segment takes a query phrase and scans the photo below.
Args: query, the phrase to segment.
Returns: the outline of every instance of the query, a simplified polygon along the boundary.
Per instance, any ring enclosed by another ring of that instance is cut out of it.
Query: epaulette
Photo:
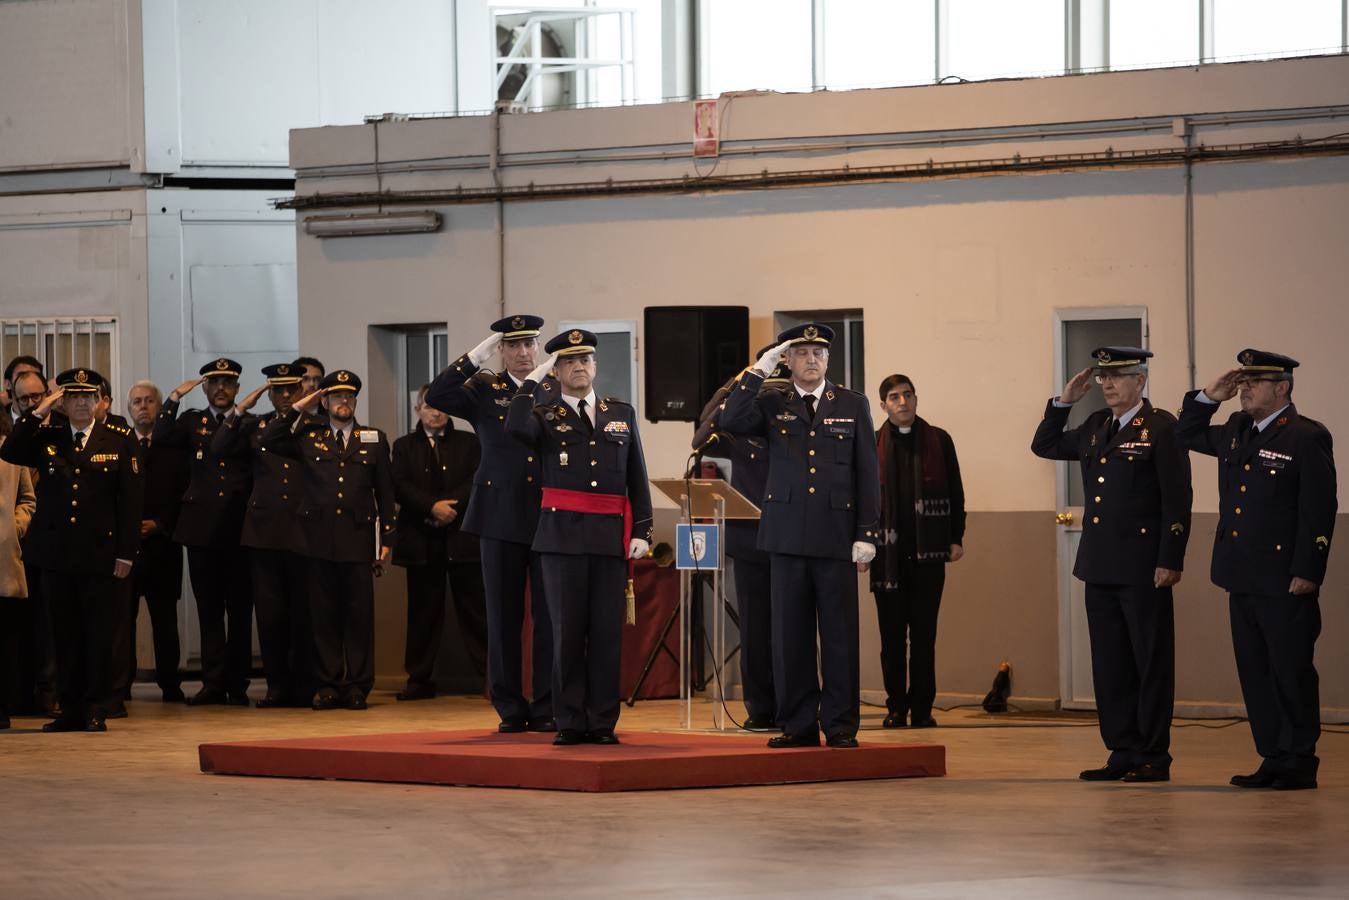
[[[481,368],[470,377],[469,379],[488,386],[496,387],[501,380],[500,376],[495,372],[489,369]]]
[[[616,397],[605,397],[600,402],[607,404],[616,404],[631,407],[631,404],[626,401]]]
[[[1173,414],[1168,410],[1155,406],[1151,409],[1153,413],[1157,414],[1165,420],[1173,424],[1178,421],[1177,416]]]
[[[105,423],[104,424],[106,428],[113,431],[118,434],[127,435],[131,434],[132,429],[128,427],[119,425],[115,423]]]
[[[836,385],[834,387],[841,392],[865,399],[865,395],[860,392],[854,390],[843,385]]]

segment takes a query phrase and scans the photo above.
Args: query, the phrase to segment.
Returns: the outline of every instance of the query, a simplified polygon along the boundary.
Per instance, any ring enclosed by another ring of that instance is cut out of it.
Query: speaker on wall
[[[645,361],[645,416],[650,421],[680,421],[695,422],[703,407],[721,385],[744,368],[749,359],[748,308],[741,306],[667,306],[644,308]]]

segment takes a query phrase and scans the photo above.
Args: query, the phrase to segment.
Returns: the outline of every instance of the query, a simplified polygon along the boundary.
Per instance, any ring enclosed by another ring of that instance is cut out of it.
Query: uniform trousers
[[[204,689],[243,694],[247,690],[252,664],[252,590],[247,548],[231,546],[207,547],[188,546],[187,553],[190,579],[197,606],[201,640],[202,678]]]
[[[935,655],[938,615],[945,579],[946,567],[944,562],[924,562],[900,567],[896,589],[874,592],[881,645],[881,666],[887,697],[887,709],[901,718],[911,714],[911,722],[919,724],[930,717],[936,694]]]
[[[308,560],[288,550],[249,548],[249,561],[259,640],[268,694],[283,701],[308,704],[315,690],[311,647],[312,643],[308,602],[309,586]]]
[[[334,562],[310,558],[309,563],[309,608],[313,639],[316,686],[317,692],[330,691],[345,695],[358,692],[363,697],[368,695],[374,684],[374,592],[371,562]]]
[[[625,606],[626,560],[618,556],[541,553],[541,570],[551,617],[554,646],[554,685],[553,709],[558,728],[590,732],[612,730],[620,715],[621,648]]]
[[[102,575],[72,573],[45,568],[42,572],[42,590],[47,598],[52,615],[59,695],[63,719],[78,720],[105,713],[109,699],[111,678],[111,630],[114,614],[114,602],[125,595],[119,581],[110,574]]]
[[[1319,679],[1314,663],[1314,647],[1322,626],[1318,595],[1265,595],[1232,593],[1228,599],[1234,652],[1247,715],[1257,751],[1263,759],[1261,768],[1275,773],[1314,777],[1320,763],[1315,751],[1320,732]]]
[[[444,627],[447,583],[464,645],[475,671],[482,675],[487,673],[487,625],[482,570],[478,560],[453,561],[443,558],[420,565],[407,565],[407,634],[405,662],[409,686],[435,688],[433,675]]]
[[[774,681],[777,698],[777,722],[788,735],[808,737],[822,729],[828,737],[855,737],[860,719],[857,577],[856,565],[849,560],[774,553],[770,555]],[[816,633],[818,637],[821,680],[817,679]]]
[[[487,659],[490,698],[501,720],[525,720],[554,716],[554,648],[555,628],[551,612],[552,606],[539,555],[526,544],[480,537],[481,568],[486,607]],[[525,700],[522,681],[521,636],[524,618],[526,578],[528,578],[532,627],[532,700]]]
[[[123,591],[120,609],[116,611],[113,640],[113,666],[112,697],[127,698],[137,673],[136,628],[141,596],[145,598],[151,621],[155,661],[155,679],[161,691],[173,692],[181,689],[182,680],[179,668],[181,652],[178,628],[177,606],[181,596],[183,549],[164,535],[154,535],[143,540],[130,577],[120,582]]]
[[[1170,767],[1169,732],[1173,709],[1175,676],[1173,589],[1148,586],[1102,585],[1088,583],[1084,591],[1091,650],[1094,692],[1102,740],[1110,752],[1107,766],[1133,768],[1147,763],[1162,768]]]
[[[776,699],[773,676],[771,570],[768,562],[736,556],[732,565],[739,619],[740,671],[744,703],[750,716],[776,718]]]

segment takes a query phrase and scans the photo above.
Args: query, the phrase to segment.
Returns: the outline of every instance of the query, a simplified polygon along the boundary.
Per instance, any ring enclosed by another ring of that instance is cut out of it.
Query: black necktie
[[[1112,416],[1107,435],[1107,441],[1112,440],[1119,430],[1119,420],[1113,417]]]
[[[345,452],[347,444],[345,430],[337,430],[335,435],[339,449],[339,452]]]
[[[84,431],[77,431],[74,436],[75,451],[79,452],[83,450],[86,436]]]
[[[587,401],[583,399],[578,402],[578,411],[582,420],[583,426],[588,433],[593,432],[593,425],[587,412]]]
[[[142,437],[139,442],[142,453],[146,452],[150,447],[150,439]]]
[[[817,399],[815,395],[811,394],[802,395],[802,399],[806,406],[808,421],[813,422],[816,409],[816,403]]]

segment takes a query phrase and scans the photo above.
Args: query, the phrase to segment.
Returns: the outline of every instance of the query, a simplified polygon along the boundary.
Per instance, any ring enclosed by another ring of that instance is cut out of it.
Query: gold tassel
[[[628,625],[635,625],[636,619],[635,600],[635,596],[633,580],[629,578],[626,583],[625,590],[626,609],[625,616],[625,623]]]

